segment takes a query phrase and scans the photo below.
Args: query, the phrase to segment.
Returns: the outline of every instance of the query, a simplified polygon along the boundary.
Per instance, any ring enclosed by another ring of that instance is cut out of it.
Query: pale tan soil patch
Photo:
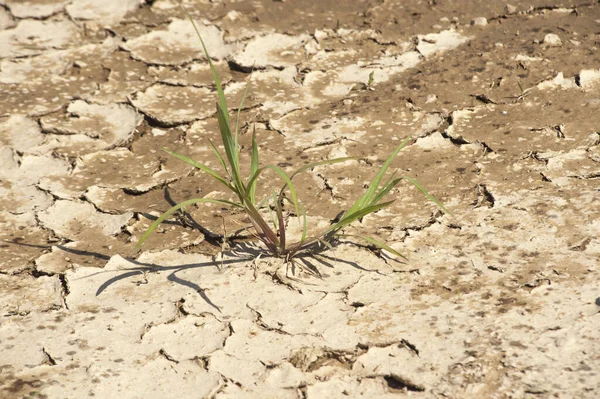
[[[233,121],[247,82],[252,82],[240,116],[240,161],[248,174],[252,133],[257,132],[262,164],[273,163],[289,173],[310,162],[337,157],[357,157],[341,164],[317,167],[295,178],[296,188],[306,205],[311,235],[325,228],[362,193],[389,153],[406,137],[412,137],[392,165],[399,175],[414,177],[453,213],[446,216],[407,182],[391,191],[394,204],[347,229],[382,239],[407,256],[406,262],[348,237],[315,255],[298,257],[293,265],[267,256],[247,229],[251,224],[244,215],[215,204],[190,206],[161,225],[137,254],[132,249],[155,218],[175,204],[191,198],[234,199],[216,180],[159,150],[165,146],[224,173],[208,142],[210,138],[220,150],[213,79],[193,30],[175,0],[98,2],[85,0],[0,0],[0,397],[240,398],[595,398],[600,387],[600,98],[599,5],[590,1],[527,0],[508,4],[501,2],[375,0],[347,1],[183,1],[199,24],[222,81]],[[259,183],[259,198],[278,190],[282,183],[269,171]],[[292,216],[287,224],[292,238],[302,234],[298,221]]]

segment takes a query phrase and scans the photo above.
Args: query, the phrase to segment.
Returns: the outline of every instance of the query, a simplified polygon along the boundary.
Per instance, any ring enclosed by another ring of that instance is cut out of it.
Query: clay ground
[[[132,249],[152,220],[177,202],[196,197],[229,198],[215,181],[160,150],[161,145],[219,169],[207,140],[219,141],[212,78],[191,26],[174,0],[0,0],[0,398],[394,398],[597,398],[600,385],[600,6],[594,1],[523,0],[510,5],[500,1],[400,0],[314,1],[187,1],[219,71],[232,109],[239,103],[247,80],[253,81],[240,116],[242,161],[247,169],[251,133],[256,130],[263,164],[273,163],[290,172],[309,162],[343,156],[358,157],[341,165],[316,167],[296,181],[313,229],[321,229],[360,194],[386,158],[403,138],[412,137],[392,168],[416,179],[453,212],[447,216],[408,183],[392,191],[393,205],[347,230],[383,239],[408,257],[407,262],[350,239],[302,262],[320,269],[321,280],[267,257],[242,227],[249,223],[240,215],[215,205],[192,207],[163,224],[136,254]],[[266,173],[258,193],[265,196],[280,183]]]

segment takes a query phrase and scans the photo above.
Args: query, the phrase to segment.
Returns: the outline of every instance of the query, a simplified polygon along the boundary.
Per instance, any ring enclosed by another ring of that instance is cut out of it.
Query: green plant
[[[399,152],[408,142],[410,138],[406,138],[393,152],[384,163],[364,194],[327,229],[309,237],[305,207],[298,199],[292,179],[299,174],[320,165],[328,165],[346,161],[353,158],[340,158],[316,162],[303,166],[290,175],[276,165],[260,166],[258,146],[255,131],[252,136],[250,175],[243,179],[240,168],[238,137],[240,113],[247,93],[247,87],[237,111],[236,127],[232,130],[225,96],[218,76],[203,40],[191,16],[184,10],[195,29],[211,69],[217,93],[217,115],[221,138],[225,152],[224,156],[209,139],[210,146],[224,171],[224,175],[207,166],[178,153],[162,148],[167,153],[208,174],[236,195],[238,201],[232,201],[208,198],[197,198],[184,201],[172,207],[151,224],[136,246],[137,250],[160,224],[176,212],[192,204],[215,203],[242,209],[248,216],[254,229],[254,235],[263,242],[270,254],[291,261],[297,254],[309,252],[317,248],[331,247],[330,242],[336,237],[356,237],[403,258],[403,256],[383,242],[366,236],[350,234],[344,234],[343,229],[355,221],[391,205],[394,200],[384,201],[384,197],[402,180],[406,180],[415,186],[430,200],[447,212],[441,203],[432,196],[413,179],[407,176],[396,177],[395,173],[382,183],[383,179],[393,160]],[[259,176],[266,170],[270,170],[278,175],[284,183],[280,190],[259,203],[256,202],[256,193]],[[284,205],[285,201],[292,205],[296,216],[301,219],[302,227],[301,239],[297,242],[288,244],[286,234],[286,218],[284,214]],[[265,202],[276,212],[269,225],[259,211]]]

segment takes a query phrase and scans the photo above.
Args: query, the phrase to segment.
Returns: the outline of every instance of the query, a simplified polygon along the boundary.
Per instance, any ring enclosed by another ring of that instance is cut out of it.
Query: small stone
[[[551,47],[557,47],[562,46],[562,42],[559,36],[555,34],[549,33],[551,34],[547,34],[544,38],[543,43]]]
[[[507,4],[506,3],[504,10],[506,14],[513,14],[517,12],[517,7],[513,5]]]
[[[436,101],[438,97],[434,94],[431,94],[427,96],[426,100],[426,104],[432,103]]]
[[[471,25],[478,26],[486,26],[488,23],[487,19],[484,17],[477,17],[479,18],[475,18],[471,21]]]

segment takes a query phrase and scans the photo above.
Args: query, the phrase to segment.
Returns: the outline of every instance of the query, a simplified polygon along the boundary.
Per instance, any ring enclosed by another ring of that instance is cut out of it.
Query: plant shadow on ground
[[[197,293],[208,305],[221,313],[221,308],[211,300],[199,283],[179,277],[177,273],[191,269],[213,267],[220,269],[249,262],[254,263],[260,259],[278,259],[285,264],[281,259],[270,255],[265,250],[247,242],[235,243],[233,248],[220,254],[229,257],[237,257],[237,259],[225,259],[219,260],[214,257],[210,261],[169,266],[165,266],[152,263],[141,262],[131,257],[124,257],[125,260],[134,266],[122,269],[122,272],[108,279],[100,285],[96,291],[95,296],[99,296],[111,286],[122,280],[142,274],[149,273],[169,273],[166,280],[188,288]],[[332,249],[324,246],[321,250],[296,257],[294,262],[302,262],[301,268],[310,270],[320,278],[319,266],[331,269],[335,268],[334,262],[343,263],[364,272],[377,272],[361,266],[356,262],[338,258],[334,256],[322,253]],[[109,260],[108,256],[100,254],[74,250],[63,246],[59,246],[63,251],[99,257]],[[297,278],[287,275],[290,270],[292,275],[296,273],[295,264],[288,262],[286,266],[286,274],[289,279],[300,280]],[[99,274],[116,272],[112,270],[100,270],[83,278],[88,278]],[[343,242],[335,242],[334,247],[338,245]]]
[[[242,242],[236,244],[234,248],[221,254],[228,257],[235,256],[240,258],[234,259],[213,260],[206,262],[169,266],[164,266],[153,263],[146,263],[130,258],[123,258],[136,266],[129,268],[123,269],[123,273],[110,278],[100,285],[95,294],[97,297],[112,285],[127,278],[146,273],[161,273],[168,272],[167,280],[186,287],[198,293],[205,302],[221,313],[221,308],[209,298],[205,290],[197,283],[177,276],[178,272],[196,268],[215,267],[223,271],[223,266],[230,266],[247,262],[255,263],[258,259],[281,259],[270,255],[261,248]],[[311,270],[320,276],[317,264],[331,269],[335,267],[334,262],[340,262],[364,272],[377,272],[373,270],[367,269],[355,262],[334,257],[320,252],[331,250],[325,246],[321,251],[299,256],[294,260],[303,263],[303,267]],[[286,275],[289,269],[295,274],[294,266],[290,261],[286,266]],[[96,275],[104,272],[109,273],[114,271],[99,271]],[[286,276],[291,279],[297,279],[293,277]],[[261,258],[264,254],[267,257]]]

